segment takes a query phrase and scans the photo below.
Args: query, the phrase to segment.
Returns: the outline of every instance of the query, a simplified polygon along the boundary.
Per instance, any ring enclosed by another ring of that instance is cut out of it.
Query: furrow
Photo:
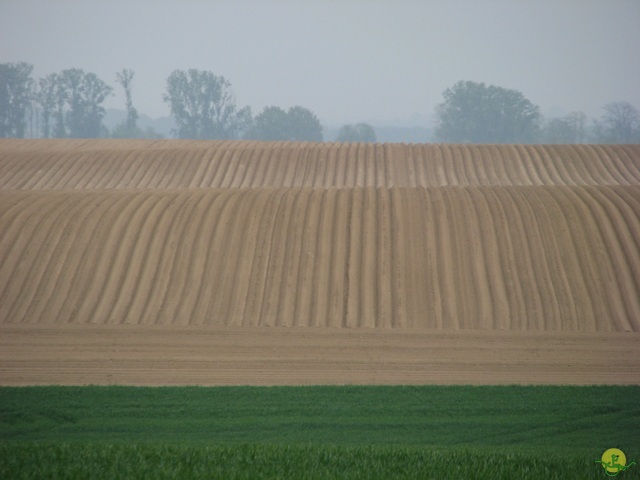
[[[516,209],[511,220],[515,233],[513,238],[518,240],[516,248],[516,265],[518,277],[518,282],[522,289],[525,315],[521,322],[516,328],[520,330],[543,330],[546,310],[549,306],[544,303],[550,287],[544,283],[548,281],[542,270],[542,265],[545,261],[544,254],[539,248],[540,230],[535,214],[531,210],[527,196],[533,187],[508,189]]]
[[[628,226],[619,209],[612,200],[605,192],[610,191],[605,187],[591,187],[584,189],[574,189],[575,193],[580,196],[584,203],[589,207],[595,223],[604,241],[609,261],[607,265],[602,265],[598,268],[607,283],[606,291],[612,304],[611,319],[615,325],[614,330],[619,331],[637,331],[640,318],[640,285],[638,281],[640,268],[640,255],[638,247],[638,237],[633,237]],[[638,215],[634,222],[638,224]]]
[[[224,201],[217,217],[209,222],[201,240],[204,255],[194,255],[194,264],[204,259],[199,274],[192,277],[196,283],[193,289],[195,296],[186,304],[191,306],[189,313],[184,312],[191,324],[203,325],[208,324],[227,324],[228,318],[220,314],[220,305],[229,294],[234,280],[233,276],[224,275],[230,255],[229,251],[232,247],[231,236],[237,227],[243,223],[239,213],[240,208],[245,196],[234,195],[234,191],[224,189]]]
[[[282,267],[280,275],[280,288],[273,291],[278,295],[274,301],[277,305],[275,325],[291,327],[295,321],[294,315],[297,299],[297,292],[302,246],[304,219],[307,214],[307,209],[310,195],[308,190],[302,189],[290,190],[290,209],[287,223],[283,225],[284,238],[282,244]]]
[[[319,268],[316,262],[319,246],[319,232],[321,217],[324,201],[324,192],[311,189],[307,187],[305,191],[310,200],[303,214],[302,227],[302,248],[300,249],[299,270],[296,286],[295,304],[292,317],[294,326],[314,326],[315,303],[317,300],[314,294],[318,287],[314,281],[317,277]]]
[[[66,225],[73,220],[73,215],[83,206],[75,196],[59,196],[51,214],[46,217],[42,216],[43,211],[36,211],[32,208],[27,207],[33,216],[26,221],[36,224],[32,235],[25,239],[25,243],[17,247],[24,247],[14,253],[16,259],[15,266],[7,276],[7,282],[3,291],[0,296],[11,307],[7,309],[6,319],[12,322],[34,322],[39,318],[29,317],[30,313],[39,308],[41,302],[46,302],[41,289],[44,283],[45,292],[47,283],[53,280],[50,276],[50,268],[60,268],[57,255],[67,247],[66,242],[69,238],[62,225]]]
[[[225,232],[228,238],[227,246],[220,254],[227,259],[224,268],[220,270],[218,279],[222,281],[224,294],[216,297],[211,318],[217,323],[223,318],[226,325],[243,325],[243,305],[247,299],[248,277],[251,267],[251,260],[255,254],[258,232],[259,221],[264,212],[264,202],[257,204],[264,196],[264,192],[248,189],[246,195],[238,195],[239,209],[236,215],[238,221],[234,227]]]

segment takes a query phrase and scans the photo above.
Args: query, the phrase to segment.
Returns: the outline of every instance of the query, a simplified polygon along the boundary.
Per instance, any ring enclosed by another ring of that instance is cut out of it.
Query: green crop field
[[[602,467],[595,463],[606,449],[616,447],[626,452],[628,462],[640,460],[640,387],[564,387],[321,386],[315,387],[199,387],[153,388],[131,387],[0,387],[0,479],[11,478],[467,478],[508,479],[521,478],[607,478]],[[640,468],[635,464],[619,478],[637,478]]]

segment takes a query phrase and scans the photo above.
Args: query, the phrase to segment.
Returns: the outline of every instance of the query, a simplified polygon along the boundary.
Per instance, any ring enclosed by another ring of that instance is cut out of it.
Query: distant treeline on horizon
[[[300,141],[323,142],[325,132],[337,142],[406,141],[416,143],[434,141],[450,143],[537,143],[560,144],[583,143],[640,143],[640,111],[628,102],[618,101],[603,106],[604,113],[599,119],[590,119],[582,112],[573,112],[563,117],[545,118],[537,107],[519,91],[472,81],[460,81],[443,92],[443,101],[435,108],[435,127],[432,133],[425,128],[375,128],[367,123],[347,124],[336,130],[324,129],[314,112],[302,106],[294,106],[286,110],[276,106],[268,106],[254,116],[249,106],[238,108],[230,81],[209,71],[190,69],[173,71],[167,78],[167,87],[162,99],[170,108],[172,123],[170,137],[185,139],[239,139],[273,141]],[[116,73],[116,82],[124,89],[126,117],[108,129],[104,122],[107,112],[102,104],[115,90],[95,74],[74,67],[36,79],[32,77],[33,65],[24,62],[0,64],[0,138],[165,138],[167,131],[159,132],[147,122],[146,129],[139,126],[140,115],[134,105],[133,85],[134,71],[126,69]]]

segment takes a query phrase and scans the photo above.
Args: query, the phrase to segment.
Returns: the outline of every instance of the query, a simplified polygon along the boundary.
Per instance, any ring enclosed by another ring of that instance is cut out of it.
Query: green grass
[[[131,387],[52,387],[0,388],[0,478],[422,478],[606,478],[601,467],[592,463],[609,447],[621,448],[630,460],[640,460],[640,387],[412,387],[347,386],[343,387],[214,387],[145,388]],[[630,470],[621,474],[619,478],[638,473]]]
[[[141,444],[41,445],[0,445],[0,475],[4,478],[124,478],[137,479],[144,478],[189,479],[193,478],[248,479],[273,478],[331,478],[394,479],[432,478],[442,480],[479,479],[504,480],[575,479],[601,479],[606,477],[601,467],[579,455],[540,455],[515,452],[491,451],[487,452],[470,449],[441,450],[412,447],[352,446],[346,447],[307,445],[230,445],[226,446]]]

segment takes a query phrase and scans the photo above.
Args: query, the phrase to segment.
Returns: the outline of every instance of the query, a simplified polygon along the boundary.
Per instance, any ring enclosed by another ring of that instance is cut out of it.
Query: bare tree
[[[336,140],[339,142],[366,142],[371,143],[376,142],[376,136],[374,128],[370,125],[366,123],[360,123],[356,125],[347,124],[341,127]]]
[[[596,140],[603,143],[636,143],[640,142],[640,113],[634,106],[627,102],[621,101],[608,104],[604,107],[605,112],[599,121],[596,121],[594,130]]]
[[[8,63],[0,64],[0,137],[14,137],[23,138],[25,135],[27,120],[27,110],[30,108],[32,100],[32,87],[33,81],[31,77],[33,66],[23,62],[18,63]]]
[[[553,144],[571,144],[584,143],[586,140],[586,115],[581,112],[573,112],[561,118],[553,118],[546,122],[543,132],[543,142]]]
[[[124,69],[120,72],[116,73],[116,80],[123,88],[125,93],[127,114],[126,129],[127,132],[131,133],[131,136],[135,136],[137,129],[136,123],[138,118],[138,114],[132,103],[131,88],[131,84],[135,73],[129,69]]]

